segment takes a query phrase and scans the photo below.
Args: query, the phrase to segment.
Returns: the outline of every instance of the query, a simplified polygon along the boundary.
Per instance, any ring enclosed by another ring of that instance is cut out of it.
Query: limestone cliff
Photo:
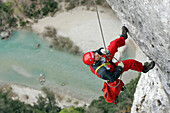
[[[170,1],[168,0],[106,0],[115,12],[122,22],[124,24],[128,27],[130,32],[129,34],[139,46],[144,53],[145,53],[148,58],[148,59],[153,60],[156,62],[156,66],[153,70],[146,74],[142,74],[141,79],[140,79],[136,90],[134,102],[131,111],[133,113],[139,112],[139,113],[143,112],[150,113],[165,113],[170,112],[170,107],[169,109],[170,103]]]

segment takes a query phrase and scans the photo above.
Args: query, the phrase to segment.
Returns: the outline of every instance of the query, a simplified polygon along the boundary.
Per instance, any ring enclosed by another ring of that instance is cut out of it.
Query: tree
[[[58,3],[56,2],[52,2],[49,4],[50,10],[50,12],[53,12],[58,9]]]
[[[71,108],[66,108],[62,109],[59,113],[84,113],[84,111],[81,107],[81,110],[80,108],[70,107]]]
[[[40,96],[36,105],[35,103],[34,106],[28,105],[30,104],[26,104],[23,102],[18,101],[20,100],[12,100],[11,97],[12,94],[11,89],[10,87],[1,88],[0,91],[0,113],[60,113],[58,112],[62,109],[55,105],[57,104],[56,103],[54,98],[54,94],[53,92],[48,90],[44,88],[43,90],[45,91],[48,96],[46,97],[44,97]]]
[[[58,113],[61,109],[61,108],[55,105],[57,104],[56,101],[55,96],[53,92],[53,91],[50,90],[44,87],[43,86],[42,90],[46,95],[46,97],[39,96],[37,103],[38,104],[34,104],[35,108],[36,108],[42,111],[49,113],[50,112],[54,113]]]
[[[43,15],[46,16],[48,14],[49,10],[48,11],[48,6],[47,5],[41,9],[43,11]]]

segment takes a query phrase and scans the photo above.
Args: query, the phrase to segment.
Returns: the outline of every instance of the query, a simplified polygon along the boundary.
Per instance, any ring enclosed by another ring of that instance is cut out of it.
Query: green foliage
[[[99,99],[95,100],[92,101],[88,109],[87,110],[88,113],[94,112],[95,113],[99,113],[97,112],[102,113],[109,113],[107,112],[111,110],[109,109],[112,109],[115,105],[114,104],[110,104],[106,102],[105,101],[103,96],[100,96]]]
[[[97,0],[96,3],[96,4],[100,5],[106,0]]]
[[[50,12],[56,11],[54,10],[58,8],[58,3],[56,2],[51,3],[49,4],[50,8]]]
[[[69,4],[68,5],[66,8],[68,10],[70,10],[78,6],[83,5],[90,6],[94,6],[94,0],[66,0],[64,1]],[[105,4],[109,4],[105,1],[107,0],[96,0],[96,3],[97,5],[108,6]]]
[[[47,0],[49,1],[45,1],[41,2],[44,4],[44,8],[43,6],[41,10],[43,11],[43,15],[46,16],[49,12],[53,12],[58,10],[58,3],[53,0]]]
[[[6,2],[8,3],[2,3],[0,9],[7,13],[12,14],[13,13],[13,9],[10,7],[12,7],[12,3],[10,2]]]
[[[52,0],[41,0],[39,1],[35,0],[31,0],[32,2],[33,3],[29,6],[28,10],[24,10],[25,15],[29,17],[29,18],[33,18],[37,19],[38,18],[43,16],[41,15],[46,16],[50,13],[54,14],[57,10],[58,12],[58,3],[56,1]]]
[[[46,4],[41,10],[42,10],[44,16],[46,16],[48,13],[49,12],[48,7]]]
[[[8,22],[10,26],[15,26],[13,27],[17,26],[16,22],[17,24],[17,19],[15,17],[11,17],[9,20],[9,22]]]
[[[26,22],[25,22],[21,20],[20,21],[20,25],[22,26],[26,26]]]
[[[83,5],[85,5],[86,1],[87,0],[82,0],[81,3]]]
[[[23,27],[30,23],[25,22],[26,20],[19,21],[21,20],[18,18],[29,18],[35,20],[42,18],[44,16],[50,15],[52,16],[59,10],[58,5],[58,3],[63,2],[62,0],[33,0],[27,1],[29,0],[24,0],[24,1],[17,3],[17,1],[12,1],[4,3],[1,0],[0,5],[0,28],[5,29],[9,27],[11,27],[12,28],[17,26],[20,25]],[[87,7],[94,6],[93,0],[65,0],[66,3],[68,3],[68,5],[66,8],[66,10],[69,10],[81,5],[85,5],[89,6]],[[97,0],[96,3],[105,6],[102,4],[106,4],[106,1],[104,0]],[[79,48],[75,47],[70,50],[71,51],[77,50]],[[21,16],[17,18],[14,15],[18,14],[17,15]],[[75,53],[74,53],[72,54],[77,54]],[[23,17],[24,16],[26,17]],[[18,23],[20,24],[17,24]]]
[[[55,99],[55,96],[53,92],[45,88],[43,88],[44,93],[48,96],[44,97],[40,96],[38,99],[38,100],[37,104],[34,104],[34,106],[29,105],[19,101],[20,100],[12,100],[11,97],[12,94],[11,89],[10,87],[5,87],[7,88],[1,88],[0,91],[0,113],[59,113],[61,110],[62,109],[57,106],[56,107],[56,103],[54,97]]]
[[[34,4],[33,2],[30,6],[30,8],[35,8],[36,6],[35,2]]]
[[[10,27],[13,26],[15,27],[16,25],[16,23],[15,23],[17,19],[13,17],[13,14],[12,3],[9,2],[5,3],[2,2],[0,5],[0,22],[1,20],[0,28],[2,25],[2,28],[7,25],[8,26]],[[2,23],[3,20],[3,25]]]
[[[46,113],[46,112],[49,113],[49,112],[53,113],[57,113],[62,109],[59,107],[55,105],[57,104],[55,100],[55,96],[53,92],[53,91],[50,90],[44,87],[43,86],[42,90],[46,95],[46,97],[39,96],[37,104],[33,105],[36,106],[34,107],[40,110],[45,112]]]
[[[130,109],[132,105],[133,100],[136,87],[140,76],[134,80],[131,80],[126,86],[126,90],[119,95],[118,100],[119,98],[119,103],[116,105],[112,104],[114,103],[106,103],[103,96],[100,96],[97,100],[93,100],[90,105],[87,109],[85,109],[81,107],[75,108],[76,107],[65,108],[61,110],[61,108],[57,106],[56,105],[55,97],[54,93],[50,90],[44,87],[42,90],[46,95],[45,97],[39,96],[37,103],[32,106],[19,101],[20,100],[12,100],[11,97],[13,94],[10,87],[2,87],[0,90],[0,112],[5,113],[119,113],[123,112],[126,113],[130,113]]]
[[[11,90],[12,89],[8,87],[6,88],[1,88],[0,91],[0,104],[1,102],[0,107],[0,111],[3,113],[17,113],[21,111],[22,110],[24,112],[31,112],[31,110],[29,110],[33,107],[27,104],[23,104],[25,103],[18,101],[20,100],[13,100],[10,98],[12,93]]]
[[[79,108],[71,107],[70,108],[66,108],[62,109],[59,113],[84,113],[84,109],[83,108]]]
[[[101,96],[97,99],[92,101],[90,105],[87,109],[81,108],[83,107],[77,108],[73,107],[67,108],[61,110],[60,113],[130,113],[130,108],[131,108],[134,97],[135,90],[139,79],[140,77],[139,75],[135,80],[131,80],[130,83],[126,84],[126,90],[124,92],[120,93],[119,98],[118,96],[119,102],[119,103],[115,105],[116,104],[110,103],[108,103],[105,101],[103,96]],[[140,75],[140,73],[138,74]]]
[[[81,5],[85,5],[85,6],[94,6],[94,0],[65,0],[66,3],[68,3],[68,6],[66,8],[67,11],[70,10],[76,7]],[[107,6],[109,4],[105,0],[96,0],[96,3],[98,5],[106,6],[109,7]],[[107,5],[106,5],[107,4]]]

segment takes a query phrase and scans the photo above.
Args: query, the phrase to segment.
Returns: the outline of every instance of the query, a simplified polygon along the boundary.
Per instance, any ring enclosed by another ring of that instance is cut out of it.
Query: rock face
[[[4,39],[9,37],[9,33],[7,32],[1,32],[0,37],[1,35],[1,39]]]
[[[130,32],[129,34],[139,46],[148,58],[148,59],[153,60],[156,62],[156,66],[153,70],[146,74],[142,74],[141,79],[140,79],[136,90],[134,102],[131,111],[133,113],[139,112],[139,113],[143,112],[150,113],[163,113],[170,112],[170,1],[168,0],[107,0],[107,1],[115,12],[122,22],[124,24],[128,27]]]

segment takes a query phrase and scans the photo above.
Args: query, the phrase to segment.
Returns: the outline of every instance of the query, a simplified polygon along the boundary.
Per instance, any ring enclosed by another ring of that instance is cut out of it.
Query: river
[[[94,98],[98,96],[102,95],[102,90],[103,81],[101,80],[90,72],[89,67],[83,64],[82,59],[81,61],[82,56],[77,56],[50,48],[50,43],[39,35],[31,32],[23,31],[16,31],[12,33],[12,39],[4,40],[0,40],[0,82],[7,83],[12,83],[24,85],[38,89],[40,89],[42,86],[39,82],[39,78],[40,74],[44,74],[46,78],[46,82],[43,86],[49,86],[53,88],[60,88],[59,91],[67,92],[71,94],[72,91],[78,95]],[[127,83],[127,80],[132,78],[123,77],[125,82]],[[40,44],[40,48],[35,48],[37,43]],[[62,86],[63,83],[66,86]],[[65,90],[70,90],[69,92]]]

